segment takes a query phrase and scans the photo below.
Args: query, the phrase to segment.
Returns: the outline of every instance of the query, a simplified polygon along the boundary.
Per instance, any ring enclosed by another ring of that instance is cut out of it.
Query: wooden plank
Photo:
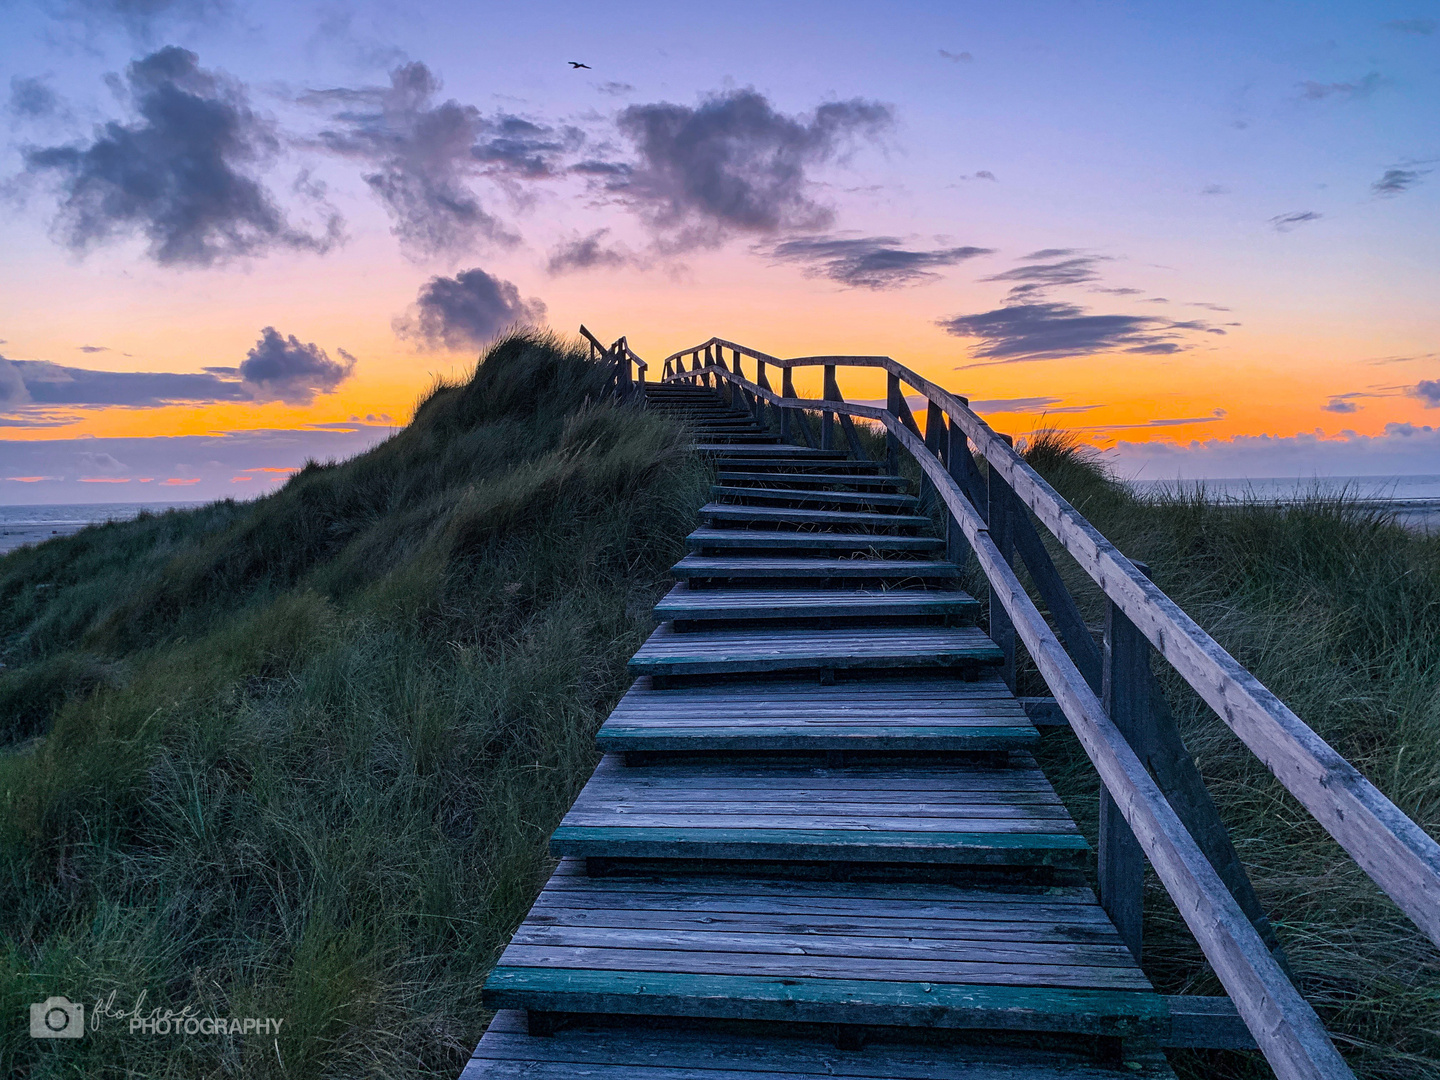
[[[711,487],[711,495],[716,498],[776,501],[784,501],[799,505],[820,504],[847,506],[885,506],[912,509],[920,503],[911,495],[870,492],[854,492],[792,488],[718,484]]]
[[[957,590],[882,589],[765,591],[750,589],[718,589],[690,590],[682,583],[675,586],[653,609],[661,619],[711,620],[740,620],[844,617],[849,618],[907,616],[970,616],[978,610],[979,603],[968,594]]]
[[[949,667],[998,664],[1000,652],[984,633],[973,627],[889,626],[863,628],[863,632],[838,629],[823,631],[787,628],[764,628],[676,633],[669,623],[661,624],[628,662],[633,675],[731,674],[824,669],[839,670]]]
[[[1141,957],[1143,926],[1144,853],[1110,792],[1102,787],[1099,799],[1099,834],[1097,848],[1097,876],[1101,903],[1138,961]],[[1111,604],[1107,606],[1103,677],[1104,708],[1117,729],[1133,747],[1150,714],[1149,646],[1126,617]]]
[[[1166,1026],[1165,1004],[1153,991],[948,984],[936,981],[909,982],[868,979],[770,977],[496,966],[485,983],[483,996],[486,1007],[605,1013],[783,1020],[801,1023],[844,1023],[927,1027],[1062,1031],[1120,1036],[1159,1034]]]
[[[921,535],[895,535],[875,533],[836,533],[700,528],[688,535],[686,540],[691,547],[704,549],[719,548],[860,551],[937,551],[944,547],[944,541],[934,537]]]
[[[718,481],[735,484],[753,484],[776,483],[794,486],[818,487],[822,486],[874,488],[907,488],[911,482],[904,477],[888,476],[875,473],[853,472],[821,473],[746,471],[732,471],[720,470],[715,474]]]
[[[931,525],[930,519],[916,515],[854,511],[840,511],[717,503],[708,503],[698,511],[702,518],[714,521],[746,521],[809,525],[862,526],[872,528],[925,528]]]
[[[958,575],[958,567],[951,563],[928,560],[871,560],[793,557],[709,557],[690,554],[672,567],[672,574],[679,579],[730,577],[745,579],[779,578],[808,579],[912,579],[952,578]]]
[[[829,1080],[839,1077],[860,1080],[1114,1080],[1121,1076],[1149,1080],[1174,1080],[1161,1055],[1127,1056],[1127,1061],[1102,1063],[1089,1056],[1061,1051],[966,1045],[910,1044],[888,1039],[845,1050],[815,1035],[718,1032],[688,1026],[635,1028],[574,1020],[544,1039],[528,1036],[524,1012],[506,1009],[496,1014],[461,1076],[461,1080],[569,1080],[579,1076],[597,1080]]]

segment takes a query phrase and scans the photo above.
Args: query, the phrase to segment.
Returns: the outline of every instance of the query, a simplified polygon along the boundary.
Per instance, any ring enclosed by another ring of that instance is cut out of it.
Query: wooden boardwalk
[[[999,673],[1006,654],[974,622],[978,604],[958,587],[958,570],[905,481],[839,452],[789,445],[705,387],[671,384],[648,387],[648,406],[686,419],[717,471],[717,483],[675,575],[679,584],[655,607],[659,627],[630,662],[636,681],[598,735],[605,757],[550,842],[561,863],[484,986],[484,1005],[498,1012],[463,1076],[468,1079],[591,1077],[666,1080],[833,1077],[1069,1080],[1172,1075],[1158,1046],[1172,1034],[1172,1017],[1084,880],[1089,849],[1030,753],[1038,734]]]

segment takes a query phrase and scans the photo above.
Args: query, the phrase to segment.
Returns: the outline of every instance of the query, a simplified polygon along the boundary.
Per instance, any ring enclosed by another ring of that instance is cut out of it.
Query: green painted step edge
[[[551,854],[576,857],[675,858],[883,862],[901,861],[971,865],[1084,867],[1089,846],[1081,834],[924,832],[871,832],[857,830],[675,828],[611,826],[566,826],[561,824],[550,837]]]
[[[609,750],[679,750],[705,748],[738,750],[755,749],[815,750],[872,749],[892,750],[1005,749],[1034,743],[1039,737],[1038,730],[1030,726],[881,726],[826,729],[818,725],[801,727],[777,726],[738,736],[724,726],[662,729],[652,727],[632,727],[606,722],[595,736],[598,747]]]
[[[861,657],[806,654],[784,657],[769,655],[742,656],[734,654],[712,658],[669,654],[657,657],[633,657],[626,666],[633,676],[648,675],[743,674],[784,671],[804,671],[824,669],[846,671],[900,668],[944,668],[968,665],[995,665],[1001,663],[1004,655],[997,646],[989,645],[909,653],[902,651]]]
[[[817,1023],[848,1023],[937,1028],[979,1028],[1058,1031],[1117,1036],[1163,1035],[1170,1025],[1164,997],[1154,992],[1021,987],[866,980],[810,979],[496,966],[482,986],[484,1007],[638,1015],[650,1014]]]

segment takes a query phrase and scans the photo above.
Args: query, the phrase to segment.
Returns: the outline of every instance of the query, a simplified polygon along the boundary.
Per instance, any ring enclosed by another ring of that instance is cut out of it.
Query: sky
[[[1440,3],[851,3],[271,3],[260,0],[0,0],[0,132],[0,504],[240,498],[270,491],[306,460],[348,457],[397,430],[437,380],[462,377],[494,336],[517,324],[621,336],[651,362],[716,334],[777,355],[886,353],[970,400],[1002,432],[1072,428],[1130,477],[1440,475]],[[847,398],[883,396],[874,372],[841,376]]]

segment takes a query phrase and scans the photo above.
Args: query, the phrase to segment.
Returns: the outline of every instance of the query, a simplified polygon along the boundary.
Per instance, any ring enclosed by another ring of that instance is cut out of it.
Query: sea
[[[54,505],[22,505],[0,506],[0,555],[28,544],[35,544],[60,536],[70,535],[89,525],[113,521],[131,520],[144,511],[158,513],[171,508],[187,508],[204,504],[194,501],[167,503],[121,503]]]

